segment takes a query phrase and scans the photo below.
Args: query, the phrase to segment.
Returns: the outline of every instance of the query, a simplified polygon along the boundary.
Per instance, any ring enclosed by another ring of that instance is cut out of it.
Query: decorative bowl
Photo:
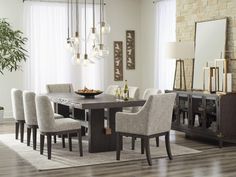
[[[84,96],[86,98],[94,98],[95,96],[100,94],[104,92],[100,91],[98,91],[93,93],[89,93],[83,92],[75,91],[76,94]]]

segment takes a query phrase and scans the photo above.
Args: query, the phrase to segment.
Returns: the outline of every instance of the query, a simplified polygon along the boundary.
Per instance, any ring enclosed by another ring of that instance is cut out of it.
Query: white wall
[[[4,75],[0,75],[0,106],[3,106],[5,110],[4,114],[6,115],[3,117],[10,117],[12,116],[11,111],[11,107],[10,92],[11,88],[15,87],[18,88],[23,88],[23,73],[22,71],[19,71],[15,72],[11,72],[13,73],[5,72]],[[22,30],[23,24],[22,26],[23,10],[23,4],[22,0],[0,0],[0,18],[7,18],[8,22],[14,27],[12,28]]]
[[[141,49],[141,45],[140,16],[141,18],[140,10],[141,12],[140,0],[106,0],[106,11],[107,21],[111,26],[111,32],[108,38],[108,43],[110,54],[105,60],[105,88],[111,84],[117,84],[121,86],[124,86],[124,81],[120,82],[114,80],[114,58],[113,41],[123,41],[123,62],[124,80],[128,79],[128,85],[141,87],[142,85],[141,79],[142,75],[142,70]],[[136,46],[136,66],[135,70],[126,70],[126,43],[125,38],[126,30],[135,30],[136,40],[135,44]]]

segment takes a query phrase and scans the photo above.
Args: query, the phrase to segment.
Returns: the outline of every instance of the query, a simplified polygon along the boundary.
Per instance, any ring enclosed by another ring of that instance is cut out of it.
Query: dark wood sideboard
[[[167,90],[166,93],[172,92],[176,92],[177,94],[175,106],[173,114],[172,125],[172,129],[178,131],[184,132],[188,135],[193,136],[195,135],[211,139],[216,139],[219,143],[219,147],[223,147],[223,142],[231,142],[236,143],[236,93],[218,94],[214,94],[196,91],[171,91]]]

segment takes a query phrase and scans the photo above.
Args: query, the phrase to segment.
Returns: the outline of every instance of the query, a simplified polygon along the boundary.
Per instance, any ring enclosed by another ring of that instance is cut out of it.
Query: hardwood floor
[[[0,142],[0,176],[3,177],[7,176],[8,177],[58,177],[105,177],[111,176],[112,177],[180,177],[221,177],[223,176],[228,177],[236,177],[236,145],[229,145],[221,149],[218,148],[217,143],[212,143],[188,139],[186,139],[184,134],[180,133],[171,133],[171,141],[181,145],[200,150],[202,151],[201,153],[181,156],[174,156],[174,158],[171,162],[168,158],[153,159],[153,167],[148,166],[146,160],[133,161],[129,162],[103,165],[92,166],[72,168],[58,170],[42,171],[43,172],[38,171],[16,153]],[[14,123],[2,123],[0,126],[0,134],[9,133],[14,133]]]

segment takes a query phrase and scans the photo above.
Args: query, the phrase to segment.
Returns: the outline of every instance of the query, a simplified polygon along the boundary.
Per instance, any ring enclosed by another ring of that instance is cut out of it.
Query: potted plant
[[[7,19],[0,19],[0,74],[4,75],[3,74],[4,71],[11,71],[9,72],[15,71],[21,68],[21,65],[22,61],[26,61],[27,57],[27,51],[24,49],[25,43],[27,40],[27,38],[23,37],[23,33],[21,31],[17,30],[13,30],[11,26],[6,20]],[[0,117],[3,116],[3,112],[4,108],[0,106]]]

